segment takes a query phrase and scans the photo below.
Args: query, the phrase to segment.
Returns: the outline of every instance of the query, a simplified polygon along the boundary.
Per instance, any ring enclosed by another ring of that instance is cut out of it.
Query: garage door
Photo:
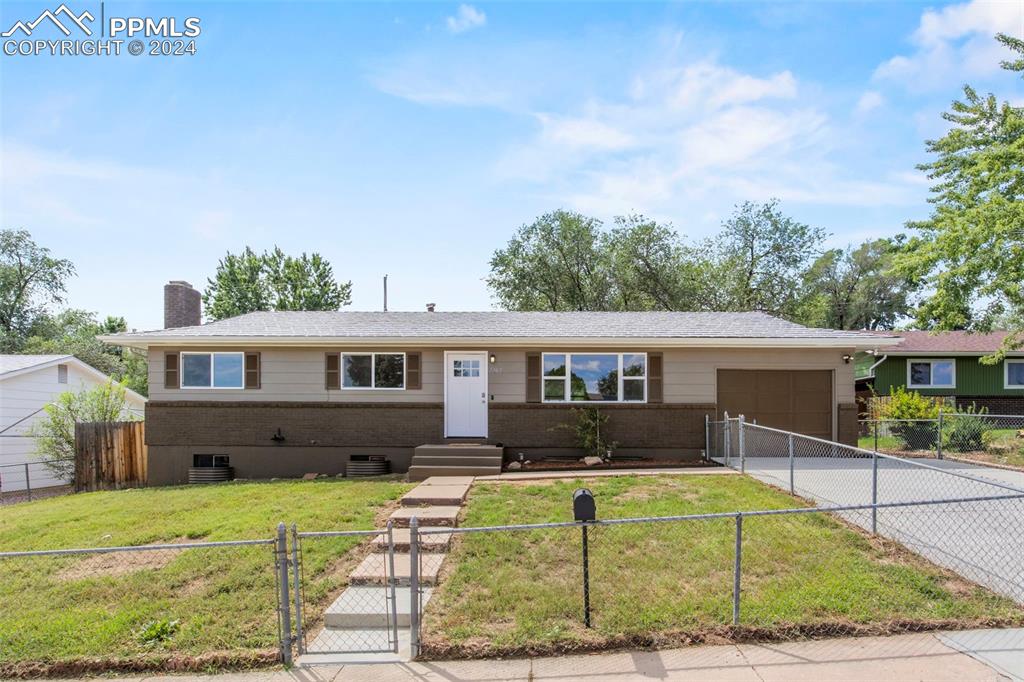
[[[720,419],[725,411],[731,418],[743,414],[748,421],[756,419],[758,424],[832,440],[833,409],[832,374],[831,370],[742,370],[720,369],[717,374],[717,406]]]

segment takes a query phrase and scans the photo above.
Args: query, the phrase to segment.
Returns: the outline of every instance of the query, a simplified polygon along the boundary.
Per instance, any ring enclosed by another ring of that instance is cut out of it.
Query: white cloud
[[[924,90],[961,82],[966,78],[989,75],[999,70],[999,62],[1008,56],[1007,51],[994,40],[995,34],[1001,32],[1017,36],[1024,34],[1024,3],[999,0],[973,0],[967,3],[948,6],[940,10],[928,9],[923,13],[918,27],[910,38],[916,49],[911,54],[895,56],[878,66],[873,77],[877,80],[897,82],[915,90]]]
[[[855,113],[859,115],[864,115],[880,107],[885,103],[885,99],[882,94],[877,91],[870,90],[863,93],[856,104]]]
[[[632,136],[604,122],[588,118],[559,117],[546,114],[538,114],[537,117],[542,125],[541,135],[544,140],[553,144],[578,149],[584,148],[611,150],[626,149],[634,143]]]
[[[446,24],[449,31],[455,34],[466,32],[486,25],[486,14],[469,4],[463,4],[459,6],[455,15],[446,18]]]

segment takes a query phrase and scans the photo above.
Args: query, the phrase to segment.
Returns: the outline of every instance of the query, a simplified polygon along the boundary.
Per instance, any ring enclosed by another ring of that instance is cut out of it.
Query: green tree
[[[601,221],[573,212],[558,210],[540,217],[530,225],[522,226],[504,248],[496,251],[490,261],[491,273],[486,282],[500,305],[507,310],[532,311],[540,310],[553,311],[591,310],[598,311],[613,309],[611,268],[601,229]]]
[[[91,422],[133,421],[137,419],[126,409],[126,391],[123,385],[109,380],[104,384],[77,392],[64,392],[53,402],[44,407],[45,417],[35,423],[30,432],[36,443],[35,455],[45,461],[45,466],[58,477],[69,478],[74,475],[75,441],[74,433],[76,422]]]
[[[19,350],[30,328],[39,316],[45,313],[51,304],[63,302],[66,291],[66,280],[76,272],[70,260],[54,258],[49,249],[37,245],[26,230],[0,230],[0,351],[10,353]]]
[[[927,150],[936,157],[920,167],[934,183],[929,201],[935,206],[929,219],[908,223],[916,233],[900,258],[900,268],[914,277],[923,277],[930,292],[918,309],[915,322],[923,328],[988,331],[998,323],[1007,323],[1010,331],[1000,352],[982,360],[993,363],[1024,343],[1024,146],[1024,109],[1000,101],[992,94],[982,97],[971,86],[964,86],[964,98],[953,102],[951,110],[942,115],[952,126],[942,138],[926,141]],[[1009,71],[1024,72],[1024,42],[1001,34],[996,38],[1019,56],[1002,64]]]
[[[902,236],[895,239],[869,240],[854,248],[828,250],[818,258],[804,275],[805,298],[801,303],[796,317],[797,321],[811,326],[840,329],[893,329],[898,321],[911,315],[911,297],[918,287],[914,279],[895,272],[892,267],[903,241]]]
[[[805,273],[819,254],[826,235],[824,230],[806,225],[784,215],[779,209],[777,199],[763,204],[747,202],[737,206],[732,216],[723,223],[723,229],[715,243],[714,264],[704,272],[717,280],[705,286],[706,290],[717,284],[725,296],[723,310],[757,310],[790,318],[794,316],[800,303],[801,284]]]
[[[19,351],[28,354],[70,354],[115,379],[122,382],[129,388],[143,395],[148,395],[148,377],[145,357],[136,351],[102,343],[96,336],[128,331],[124,318],[109,316],[101,322],[97,320],[94,313],[77,309],[68,309],[53,315],[44,314],[37,317]]]
[[[700,299],[702,263],[697,250],[684,244],[672,227],[636,214],[614,218],[616,226],[603,240],[611,265],[611,273],[614,284],[613,308],[619,310],[652,310],[681,311],[699,309],[702,303]]]
[[[210,279],[202,297],[208,319],[219,320],[255,311],[278,310],[337,310],[351,302],[351,281],[339,282],[335,279],[332,266],[317,253],[309,255],[304,253],[297,257],[288,256],[278,247],[259,255],[247,246],[241,254],[236,255],[229,252],[219,263],[214,277]]]

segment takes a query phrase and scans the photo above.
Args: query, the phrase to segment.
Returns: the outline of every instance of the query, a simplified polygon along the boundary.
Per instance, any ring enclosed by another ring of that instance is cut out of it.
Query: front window
[[[349,389],[403,389],[405,382],[405,353],[342,353],[342,387]]]
[[[244,353],[189,353],[181,353],[182,383],[182,388],[216,388],[239,389],[243,388],[244,358]]]
[[[955,388],[955,362],[951,360],[908,360],[908,388]]]
[[[1024,389],[1024,359],[1020,360],[1005,360],[1005,388],[1012,389]]]
[[[646,353],[543,353],[543,401],[548,402],[583,402],[587,401],[610,402],[644,402],[646,398]]]

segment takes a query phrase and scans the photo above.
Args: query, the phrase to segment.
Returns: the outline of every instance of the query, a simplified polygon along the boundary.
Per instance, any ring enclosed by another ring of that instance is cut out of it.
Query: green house
[[[899,345],[857,358],[857,389],[873,388],[876,394],[884,396],[901,386],[928,396],[945,396],[954,398],[958,406],[965,407],[973,403],[978,407],[985,407],[993,414],[1024,414],[1024,352],[1011,353],[1005,360],[993,365],[980,363],[981,358],[998,350],[1007,332],[995,332],[987,334],[971,334],[959,331],[934,334],[923,331],[898,332],[903,340]]]

